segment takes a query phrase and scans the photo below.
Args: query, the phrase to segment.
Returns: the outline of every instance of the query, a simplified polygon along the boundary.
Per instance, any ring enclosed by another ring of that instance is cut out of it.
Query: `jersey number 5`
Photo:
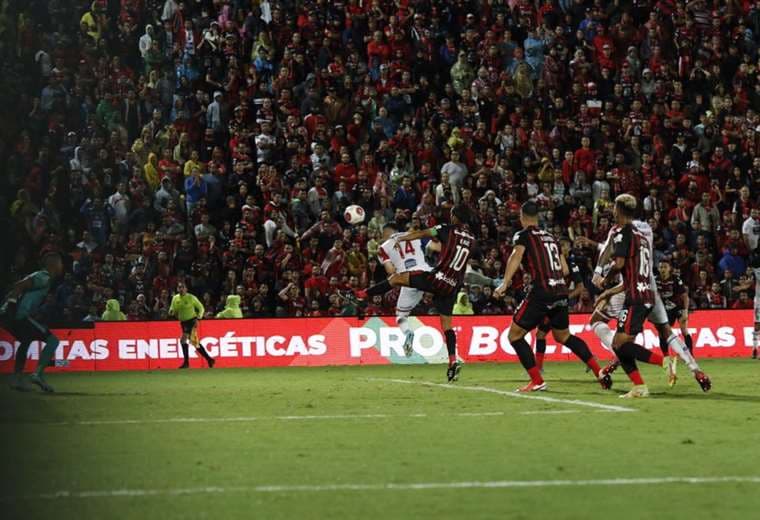
[[[468,248],[457,245],[454,257],[448,266],[455,271],[460,271],[464,266],[469,256],[470,252]]]

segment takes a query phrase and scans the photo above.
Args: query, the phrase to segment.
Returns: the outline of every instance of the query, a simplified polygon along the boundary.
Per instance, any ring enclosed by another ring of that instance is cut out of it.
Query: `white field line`
[[[176,423],[187,423],[248,422],[274,420],[287,421],[334,420],[411,418],[446,417],[456,416],[461,417],[486,417],[512,415],[548,415],[572,413],[579,412],[576,410],[538,410],[509,413],[503,411],[461,412],[442,414],[412,413],[408,414],[365,414],[313,415],[258,416],[226,417],[184,417],[149,419],[118,419],[88,420],[48,423],[43,423],[39,425],[54,426],[83,425],[130,425]]]
[[[433,482],[405,483],[353,483],[329,484],[234,486],[227,487],[217,486],[185,488],[151,489],[127,489],[76,491],[63,490],[50,493],[0,497],[0,502],[11,502],[21,500],[39,500],[133,497],[241,493],[297,493],[359,491],[412,491],[458,489],[494,489],[609,486],[644,486],[670,484],[686,484],[695,485],[737,483],[760,483],[760,476],[722,476],[718,477],[660,477],[566,480],[509,480],[487,481]]]
[[[583,406],[611,412],[633,412],[637,411],[636,409],[622,406],[610,405],[575,399],[564,399],[544,396],[533,393],[529,394],[503,390],[488,387],[478,386],[464,386],[456,384],[446,384],[423,381],[416,381],[399,379],[383,378],[370,378],[369,381],[374,381],[421,386],[439,387],[441,388],[466,391],[490,393],[512,398],[536,400],[552,403],[568,405]]]

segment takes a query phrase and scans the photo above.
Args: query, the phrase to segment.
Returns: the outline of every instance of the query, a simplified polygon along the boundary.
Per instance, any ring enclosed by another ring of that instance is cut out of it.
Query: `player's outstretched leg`
[[[668,345],[685,363],[692,372],[696,381],[704,392],[708,392],[711,388],[711,380],[700,368],[694,357],[689,351],[685,343],[667,326],[662,332],[667,338]]]
[[[408,312],[397,311],[396,322],[405,338],[403,348],[405,356],[410,357],[413,353],[413,347],[414,333],[409,326],[408,321]]]
[[[14,363],[14,373],[10,376],[9,385],[12,389],[20,391],[29,391],[30,387],[26,383],[24,376],[24,369],[29,348],[31,344],[31,341],[23,341],[20,345],[16,353],[16,357]]]
[[[612,380],[610,375],[603,373],[597,361],[593,356],[587,345],[583,340],[576,336],[569,334],[569,331],[553,331],[555,338],[561,338],[560,341],[587,365],[599,382],[603,389],[607,390],[612,387]]]

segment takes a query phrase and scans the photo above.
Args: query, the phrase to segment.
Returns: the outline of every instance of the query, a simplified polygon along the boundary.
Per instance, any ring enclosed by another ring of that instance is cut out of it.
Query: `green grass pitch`
[[[714,382],[713,392],[704,395],[681,364],[678,386],[668,390],[662,370],[647,366],[642,370],[653,394],[650,399],[630,401],[616,398],[630,384],[617,372],[614,392],[602,391],[579,363],[547,364],[545,375],[550,389],[535,399],[507,395],[527,379],[519,364],[465,365],[460,382],[445,386],[443,365],[55,374],[48,376],[58,394],[14,393],[4,385],[0,390],[2,442],[2,485],[0,505],[4,519],[290,519],[316,518],[379,519],[505,518],[544,519],[746,519],[760,516],[760,363],[747,360],[703,361]],[[620,479],[637,479],[622,485]]]

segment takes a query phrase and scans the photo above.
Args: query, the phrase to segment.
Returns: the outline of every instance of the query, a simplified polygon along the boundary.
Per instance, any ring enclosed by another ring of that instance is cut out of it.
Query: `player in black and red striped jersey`
[[[440,252],[438,264],[430,271],[410,271],[392,274],[388,279],[365,290],[356,292],[356,296],[359,300],[366,301],[367,297],[385,293],[393,287],[410,287],[434,294],[436,304],[440,317],[441,325],[446,341],[448,356],[447,381],[454,381],[458,379],[463,364],[457,359],[456,342],[456,335],[452,327],[451,317],[457,294],[463,285],[468,261],[477,250],[476,237],[466,228],[471,218],[470,211],[465,205],[457,205],[452,208],[450,215],[450,224],[443,224],[428,229],[408,232],[390,237],[398,242],[410,241],[427,238],[437,239],[440,244]]]
[[[635,342],[636,335],[642,331],[644,322],[652,311],[655,301],[652,272],[653,266],[652,251],[648,238],[632,224],[637,204],[635,198],[627,194],[622,194],[616,198],[613,213],[616,223],[620,228],[613,238],[613,264],[604,282],[614,279],[620,273],[623,277],[623,284],[600,294],[599,302],[618,292],[625,291],[625,307],[618,317],[617,330],[613,338],[612,346],[622,366],[634,385],[630,392],[620,397],[632,398],[649,396],[649,392],[637,368],[636,360],[662,366],[664,358],[659,352],[649,351]]]
[[[668,323],[672,326],[678,321],[687,349],[693,356],[693,341],[688,329],[689,298],[688,289],[679,276],[674,272],[669,259],[664,258],[660,260],[656,277],[657,289],[663,301],[667,315]],[[660,336],[660,347],[664,355],[668,355],[669,348],[666,337]]]
[[[545,390],[547,386],[541,375],[530,346],[523,337],[548,317],[554,339],[569,348],[593,371],[603,388],[609,389],[613,383],[609,375],[600,377],[600,368],[585,342],[569,332],[568,289],[566,278],[570,273],[567,263],[554,236],[538,227],[538,207],[533,201],[522,204],[520,218],[523,229],[516,234],[513,243],[513,250],[506,264],[504,280],[494,293],[497,298],[505,294],[517,270],[521,267],[531,275],[531,286],[524,300],[519,304],[509,330],[508,339],[531,378],[531,382],[517,391],[528,392]]]

